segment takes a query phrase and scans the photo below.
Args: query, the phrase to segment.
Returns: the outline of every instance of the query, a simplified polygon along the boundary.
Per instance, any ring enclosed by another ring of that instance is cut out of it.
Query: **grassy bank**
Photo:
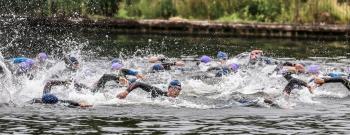
[[[95,19],[108,18],[137,19],[167,19],[175,17],[180,18],[194,20],[208,20],[228,22],[259,22],[276,23],[319,24],[348,24],[350,21],[350,0],[263,0],[97,0],[45,0],[39,1],[29,0],[18,0],[12,1],[8,0],[0,2],[1,7],[0,12],[5,13],[17,14],[33,16],[56,17],[61,17],[82,16]]]

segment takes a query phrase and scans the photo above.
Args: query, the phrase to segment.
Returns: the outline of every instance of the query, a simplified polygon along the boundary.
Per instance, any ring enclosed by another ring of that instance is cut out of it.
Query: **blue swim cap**
[[[115,58],[114,59],[113,58],[111,62],[112,64],[116,63],[123,64],[121,59]]]
[[[206,63],[211,62],[212,59],[208,56],[207,55],[203,55],[200,59],[201,62]]]
[[[346,75],[344,73],[338,72],[332,72],[328,74],[328,76],[333,77],[340,77]]]
[[[157,71],[164,70],[164,67],[160,64],[156,64],[152,66],[152,70]]]
[[[170,86],[177,86],[181,87],[181,82],[178,80],[172,80],[169,85]]]
[[[219,51],[217,55],[217,58],[220,60],[227,60],[228,58],[228,56],[225,52]]]
[[[124,66],[122,64],[118,63],[113,63],[111,67],[112,70],[119,70]]]
[[[51,94],[44,94],[42,97],[42,102],[46,104],[54,104],[58,102],[58,99],[55,95]]]

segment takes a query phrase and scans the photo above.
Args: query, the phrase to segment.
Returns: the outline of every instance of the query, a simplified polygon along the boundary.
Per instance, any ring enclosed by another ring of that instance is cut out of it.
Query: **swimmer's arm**
[[[45,84],[43,92],[45,95],[45,93],[49,93],[51,90],[53,86],[66,85],[70,83],[71,82],[67,80],[65,81],[56,80],[52,80],[50,81],[49,81]]]
[[[219,67],[211,67],[207,69],[207,71],[220,70],[222,69]]]
[[[87,104],[83,102],[78,102],[70,100],[60,100],[61,103],[66,103],[70,106],[77,107],[92,107],[92,105]]]
[[[313,94],[314,92],[313,91],[313,87],[311,87],[311,86],[307,84],[308,83],[304,81],[299,79],[296,79],[296,84],[302,86],[307,87],[310,93]]]
[[[135,76],[139,79],[143,79],[145,77],[143,75],[134,70],[126,69],[121,69],[122,74],[125,75],[130,75]]]
[[[117,95],[117,98],[122,99],[126,98],[126,97],[129,93],[135,89],[139,88],[140,87],[142,83],[138,82],[134,82],[136,83],[133,83],[130,85],[128,87],[125,91],[122,92]]]
[[[35,98],[27,102],[28,103],[32,104],[37,103],[43,103],[41,98]]]

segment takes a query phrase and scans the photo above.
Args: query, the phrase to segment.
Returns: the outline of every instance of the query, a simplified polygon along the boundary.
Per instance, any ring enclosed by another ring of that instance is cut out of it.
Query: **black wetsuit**
[[[130,85],[129,86],[126,91],[130,92],[129,93],[135,89],[140,88],[145,91],[151,93],[151,96],[154,98],[160,96],[167,96],[167,92],[164,91],[157,87],[153,86],[150,85],[145,83],[139,82],[135,82]]]
[[[66,105],[72,107],[76,107],[81,105],[77,102],[70,100],[57,100],[59,101],[55,104],[61,104]],[[41,98],[36,98],[30,101],[31,104],[37,103],[39,103],[43,104],[43,102]]]
[[[4,70],[2,66],[0,66],[0,74],[3,74],[4,72]]]
[[[51,80],[49,81],[48,81],[44,87],[44,94],[51,91],[52,86],[54,86],[65,85],[65,86],[70,84],[73,81],[67,80],[63,80],[65,81],[59,80]],[[85,85],[74,81],[73,84],[74,82],[74,88],[79,91],[83,88],[87,89],[91,89]]]
[[[119,83],[119,80],[121,77],[126,78],[126,75],[131,75],[135,76],[139,73],[133,70],[127,69],[122,68],[118,74],[105,74],[99,79],[97,83],[96,88],[93,89],[92,92],[96,92],[99,91],[100,88],[104,88],[106,83],[109,81],[116,81],[114,82]]]
[[[43,95],[48,94],[52,93],[51,92],[51,90],[53,86],[66,85],[70,83],[70,81],[64,81],[52,80],[48,82],[47,82],[45,86],[44,85]],[[70,100],[57,100],[59,101],[55,104],[67,104],[69,106],[79,106],[81,105],[77,102]],[[34,98],[34,99],[29,102],[31,103],[43,103],[42,98]],[[81,87],[80,85],[79,87]]]
[[[164,68],[164,70],[171,70],[171,66],[175,66],[176,65],[174,61],[173,63],[161,63],[161,64]]]
[[[342,83],[350,92],[350,81],[348,79],[340,77],[334,77],[330,78],[323,78],[325,83],[340,83],[338,82]]]
[[[308,85],[305,81],[292,77],[293,72],[286,71],[288,72],[282,73],[282,74],[284,78],[288,81],[288,83],[285,87],[283,91],[289,94],[290,94],[293,89],[297,88],[301,88],[301,86],[308,87]],[[288,62],[287,62],[282,65],[284,66],[294,66],[295,64]]]

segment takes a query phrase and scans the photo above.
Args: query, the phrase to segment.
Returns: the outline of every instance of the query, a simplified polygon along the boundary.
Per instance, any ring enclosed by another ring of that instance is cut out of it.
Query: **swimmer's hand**
[[[80,107],[85,108],[92,107],[92,105],[88,104],[85,102],[80,102],[79,105]]]
[[[317,86],[321,86],[325,83],[324,79],[318,78],[316,76],[315,81],[315,83],[319,85]]]
[[[144,75],[140,74],[138,74],[136,75],[137,79],[144,79]]]
[[[314,91],[314,87],[313,87],[309,85],[307,87],[310,93],[313,94],[315,93],[312,91]]]
[[[124,85],[128,85],[129,83],[129,81],[125,78],[119,78],[119,80],[120,84]]]
[[[124,91],[120,93],[117,95],[117,98],[122,99],[126,98],[126,96],[130,93],[128,91]]]

